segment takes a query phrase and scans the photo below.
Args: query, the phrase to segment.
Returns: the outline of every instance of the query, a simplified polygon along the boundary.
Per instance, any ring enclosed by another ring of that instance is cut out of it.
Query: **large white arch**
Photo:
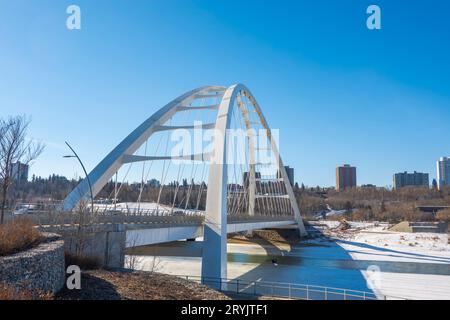
[[[188,92],[167,104],[145,121],[131,133],[98,164],[88,175],[92,186],[93,196],[97,195],[106,184],[120,168],[124,164],[131,162],[150,160],[155,160],[155,157],[134,156],[134,154],[154,132],[174,128],[163,126],[175,113],[194,108],[188,105],[196,99],[204,97],[222,97],[219,105],[196,107],[200,108],[213,108],[218,109],[215,125],[213,154],[210,159],[206,204],[202,269],[202,279],[215,278],[227,278],[226,266],[227,256],[226,242],[227,212],[227,182],[228,168],[226,164],[227,158],[227,131],[230,127],[233,108],[237,107],[243,115],[246,128],[250,129],[250,122],[242,107],[241,98],[245,96],[253,106],[259,118],[260,123],[267,131],[267,135],[273,153],[278,162],[279,170],[281,174],[299,230],[301,236],[307,235],[306,233],[295,196],[277,147],[267,122],[256,100],[248,89],[243,84],[237,84],[227,88],[220,86],[206,86]],[[82,199],[88,199],[90,191],[88,182],[86,178],[65,198],[63,206],[65,211],[73,210]],[[255,196],[255,185],[254,158],[251,137],[250,138],[250,179],[249,214],[253,215]],[[162,160],[166,157],[158,157]]]
[[[202,264],[202,277],[207,284],[209,279],[213,279],[210,284],[217,283],[214,278],[227,278],[227,249],[226,245],[227,239],[227,233],[226,229],[227,223],[227,173],[228,166],[226,165],[227,157],[227,136],[226,132],[230,127],[232,109],[240,96],[244,95],[249,99],[258,115],[261,123],[267,131],[267,135],[276,159],[278,159],[279,169],[289,197],[294,214],[295,219],[298,224],[300,235],[305,236],[306,232],[295,197],[284,166],[267,122],[263,115],[260,107],[251,93],[243,84],[237,84],[228,88],[225,92],[220,103],[215,127],[214,146],[214,155],[211,159],[208,182],[208,189],[206,207],[204,231],[204,242],[202,251],[203,261],[209,261]],[[251,179],[254,183],[254,173],[250,172]],[[254,158],[251,154],[250,161],[254,161]],[[254,163],[249,163],[251,168]],[[244,119],[248,120],[244,113]],[[250,199],[250,203],[255,200]]]

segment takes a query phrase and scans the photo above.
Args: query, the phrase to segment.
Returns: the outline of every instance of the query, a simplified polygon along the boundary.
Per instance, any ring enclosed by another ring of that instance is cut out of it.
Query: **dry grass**
[[[32,294],[28,291],[23,290],[19,290],[12,286],[4,283],[0,283],[0,300],[32,300],[33,298]]]
[[[48,293],[44,293],[27,289],[21,288],[4,283],[0,283],[0,301],[3,300],[50,300],[54,298],[52,294]]]
[[[103,270],[82,272],[82,285],[81,290],[69,290],[65,287],[54,297],[58,300],[187,300],[229,300],[227,296],[217,291],[200,284],[173,276],[156,273],[135,271],[133,272],[115,272]]]
[[[42,236],[39,231],[35,228],[30,220],[23,218],[18,218],[4,224],[0,225],[0,256],[12,254],[28,249],[39,244],[42,240]]]

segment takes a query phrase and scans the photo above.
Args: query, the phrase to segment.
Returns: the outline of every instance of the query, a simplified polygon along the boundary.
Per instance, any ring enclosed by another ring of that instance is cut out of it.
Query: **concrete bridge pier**
[[[224,279],[227,278],[227,242],[226,223],[225,226],[225,232],[221,232],[221,227],[218,228],[210,225],[204,225],[204,240],[202,244],[202,265],[201,269],[202,283],[216,289],[224,289],[226,285],[221,283],[220,279]]]

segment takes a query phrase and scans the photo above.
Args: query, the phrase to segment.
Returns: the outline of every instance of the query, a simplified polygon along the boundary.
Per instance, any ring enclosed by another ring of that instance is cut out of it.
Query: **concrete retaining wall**
[[[44,234],[45,239],[43,243],[39,244],[38,246],[22,252],[8,256],[0,257],[0,281],[20,287],[25,287],[29,289],[55,293],[61,289],[65,283],[64,241],[61,236],[54,234]]]
[[[124,266],[124,265],[126,234],[124,225],[114,224],[106,224],[83,228],[83,231],[78,231],[76,227],[52,227],[40,228],[48,231],[57,232],[64,237],[65,247],[66,252],[74,254],[80,254],[84,256],[96,259],[101,267],[120,268]]]
[[[443,222],[412,222],[404,221],[392,227],[388,230],[399,232],[423,233],[446,233],[448,229],[448,224]]]
[[[416,232],[437,233],[446,233],[448,229],[448,227],[447,223],[441,222],[411,222],[410,225],[412,229],[412,232],[416,233]]]

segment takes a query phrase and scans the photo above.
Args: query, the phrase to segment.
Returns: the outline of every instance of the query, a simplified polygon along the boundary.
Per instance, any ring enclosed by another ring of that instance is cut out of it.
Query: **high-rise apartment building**
[[[356,187],[357,183],[356,174],[356,167],[353,167],[348,164],[344,164],[343,166],[340,166],[336,168],[336,189],[339,191],[348,188]]]
[[[444,186],[450,186],[450,157],[441,157],[437,162],[437,178],[438,188],[440,189]]]
[[[292,168],[289,166],[284,166],[285,170],[286,170],[287,176],[292,187],[295,183],[294,172],[294,168]],[[277,178],[281,178],[282,176],[280,171],[278,171],[277,174]]]
[[[421,187],[429,187],[429,174],[427,173],[422,173],[414,171],[413,173],[409,173],[405,171],[406,172],[400,173],[398,173],[394,174],[393,179],[394,189],[398,189],[404,187],[410,186]]]
[[[12,180],[17,182],[18,181],[23,182],[28,180],[28,176],[29,166],[20,162],[15,162],[17,163],[12,163],[11,168],[11,176]]]

